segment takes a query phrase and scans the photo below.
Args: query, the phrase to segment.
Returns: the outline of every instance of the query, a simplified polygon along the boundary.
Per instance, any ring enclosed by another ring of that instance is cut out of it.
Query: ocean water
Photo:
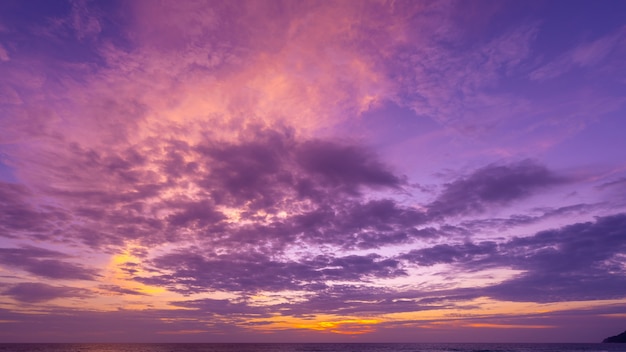
[[[248,344],[0,344],[0,352],[331,352],[618,352],[626,352],[626,344],[481,344],[477,343],[465,344],[453,343],[437,344],[419,343],[415,344],[395,343],[370,343],[366,344],[352,343],[338,344],[334,343],[312,344],[253,344]]]

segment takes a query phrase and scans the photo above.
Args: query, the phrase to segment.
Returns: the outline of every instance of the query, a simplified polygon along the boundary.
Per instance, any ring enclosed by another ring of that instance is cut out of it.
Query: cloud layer
[[[0,194],[0,307],[3,341],[26,341],[26,333],[58,320],[48,335],[38,334],[37,341],[67,341],[69,331],[80,331],[81,341],[100,341],[103,333],[115,340],[170,341],[226,341],[236,336],[250,336],[250,341],[336,340],[348,335],[375,341],[418,331],[420,340],[433,341],[452,331],[484,331],[454,335],[474,341],[494,336],[493,329],[512,331],[507,337],[518,340],[531,329],[546,342],[572,328],[585,342],[606,335],[599,330],[623,316],[626,237],[626,213],[623,121],[625,89],[623,3],[581,4],[579,22],[553,14],[569,12],[557,3],[426,2],[218,1],[103,3],[72,1],[36,8],[16,1],[0,4]],[[569,316],[596,321],[594,335],[585,335]],[[120,322],[120,331],[106,330]]]

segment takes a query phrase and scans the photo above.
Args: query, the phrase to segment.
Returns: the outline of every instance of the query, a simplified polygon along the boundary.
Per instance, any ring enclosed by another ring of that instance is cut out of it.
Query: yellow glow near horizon
[[[374,326],[383,322],[384,320],[371,317],[364,318],[354,317],[341,317],[330,315],[316,315],[315,318],[310,319],[288,316],[274,316],[270,318],[251,319],[250,322],[263,322],[267,324],[254,327],[255,330],[266,330],[272,331],[296,329],[309,330],[349,335],[364,334],[374,331]]]
[[[401,312],[384,314],[379,316],[380,318],[391,321],[434,321],[438,323],[443,323],[447,321],[481,318],[498,317],[517,317],[571,310],[582,310],[617,304],[625,304],[626,300],[582,301],[545,303],[523,302],[516,302],[498,301],[485,297],[481,297],[471,301],[465,302],[464,306],[477,308],[459,309],[438,309],[409,312]]]
[[[372,325],[378,324],[382,321],[374,319],[344,319],[346,320],[324,321],[312,324],[308,324],[296,325],[297,328],[301,328],[313,330],[329,331],[334,333],[352,335],[368,333],[373,331]]]
[[[403,325],[424,328],[453,328],[457,327],[503,329],[550,329],[556,327],[548,324],[524,324],[489,322],[483,319],[496,318],[516,318],[538,314],[570,310],[582,310],[617,304],[625,304],[626,300],[610,300],[594,302],[581,301],[573,302],[540,303],[524,302],[510,302],[498,301],[483,297],[467,302],[467,306],[476,306],[476,308],[460,309],[439,309],[420,311],[383,314],[367,317],[336,316],[321,314],[308,319],[279,315],[268,318],[252,319],[248,322],[262,322],[266,324],[253,327],[254,330],[267,331],[275,331],[295,329],[309,330],[342,334],[365,334],[375,331],[377,325],[384,323],[391,323],[396,326]],[[616,314],[612,316],[620,318],[621,314]]]
[[[132,268],[138,271],[132,275],[123,270],[123,265],[127,263],[141,263],[142,259],[133,254],[133,250],[142,248],[135,244],[128,244],[124,250],[119,253],[112,255],[104,270],[105,274],[101,283],[107,285],[113,285],[118,287],[122,290],[129,290],[137,292],[139,294],[127,294],[123,292],[117,292],[113,291],[111,295],[102,295],[94,302],[99,308],[99,310],[115,310],[121,308],[127,310],[164,309],[185,309],[180,307],[171,305],[170,302],[175,301],[182,300],[183,296],[173,292],[168,291],[162,287],[144,284],[133,280],[132,276],[136,275],[149,276],[149,273],[142,270],[141,265]]]
[[[164,288],[155,286],[148,285],[134,281],[130,281],[130,275],[122,270],[121,266],[127,263],[137,263],[141,262],[141,259],[132,254],[132,250],[138,248],[138,246],[130,245],[122,252],[112,256],[106,268],[108,274],[107,281],[113,284],[120,286],[121,288],[133,290],[146,294],[153,295],[162,293],[166,291]],[[140,273],[144,273],[139,266],[136,270]]]

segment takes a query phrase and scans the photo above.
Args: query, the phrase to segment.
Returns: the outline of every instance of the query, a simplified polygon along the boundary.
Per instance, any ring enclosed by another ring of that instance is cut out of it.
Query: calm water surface
[[[179,352],[308,352],[605,352],[626,352],[626,344],[460,344],[456,343],[452,344],[358,344],[354,343],[348,344],[336,344],[328,343],[326,344],[0,344],[0,352]]]

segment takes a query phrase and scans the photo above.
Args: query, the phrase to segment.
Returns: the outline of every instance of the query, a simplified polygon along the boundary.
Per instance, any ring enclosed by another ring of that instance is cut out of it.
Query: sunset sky
[[[0,342],[596,342],[626,330],[626,0],[437,1],[331,0],[115,1],[4,0],[0,2]]]

